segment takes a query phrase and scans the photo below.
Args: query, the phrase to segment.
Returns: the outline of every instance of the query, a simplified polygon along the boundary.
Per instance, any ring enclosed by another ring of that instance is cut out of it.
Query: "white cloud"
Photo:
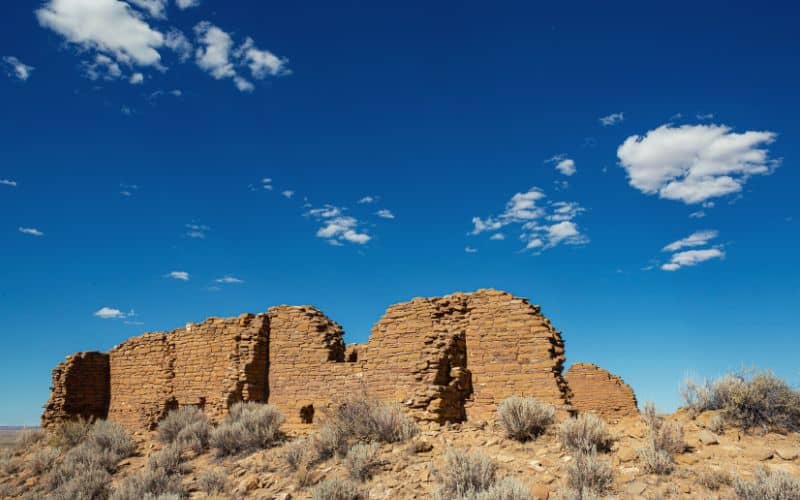
[[[44,235],[44,233],[38,229],[34,228],[24,227],[19,227],[18,230],[19,232],[24,234],[33,236],[40,237]]]
[[[118,309],[109,307],[103,307],[95,312],[94,311],[94,316],[98,317],[102,319],[121,319],[129,316],[130,315],[134,315],[133,312],[127,314]]]
[[[188,281],[190,280],[190,276],[188,272],[182,271],[173,271],[164,276],[166,277],[182,281]]]
[[[13,56],[4,56],[2,59],[7,69],[7,72],[9,76],[21,81],[27,81],[32,72],[35,68],[32,66],[26,65],[17,58]]]
[[[505,235],[502,233],[494,233],[490,238],[490,240],[500,241],[501,240],[505,240]]]
[[[286,67],[289,61],[278,57],[268,50],[261,50],[255,47],[253,39],[248,37],[242,45],[235,51],[234,56],[248,66],[251,72],[252,77],[258,79],[263,79],[269,76],[278,76],[287,74],[289,70]]]
[[[82,63],[85,76],[91,80],[96,80],[100,79],[109,80],[114,80],[119,79],[122,75],[122,70],[119,64],[111,58],[102,54],[97,54],[92,62],[87,61]]]
[[[546,163],[554,163],[556,169],[562,174],[566,176],[573,176],[576,172],[576,166],[575,161],[569,158],[562,154],[556,155],[546,161]]]
[[[368,243],[372,238],[367,232],[360,228],[361,224],[354,216],[343,215],[343,209],[332,205],[326,205],[320,208],[311,208],[305,214],[314,218],[323,224],[316,233],[317,237],[324,239],[331,245],[338,246],[345,242],[361,245]]]
[[[295,192],[291,190],[285,190],[281,193],[285,198],[290,199],[294,196]]]
[[[547,249],[561,244],[572,245],[580,245],[589,241],[573,220],[585,211],[577,202],[547,202],[545,193],[541,189],[534,187],[527,191],[513,195],[506,205],[505,209],[501,214],[484,218],[476,217],[472,218],[473,228],[470,235],[476,235],[486,232],[494,232],[511,225],[521,225],[520,237],[526,244],[526,249]],[[496,232],[490,239],[504,239],[505,235]]]
[[[699,120],[704,121],[711,120],[716,116],[712,113],[708,113],[706,114],[696,114],[696,118]]]
[[[129,80],[129,82],[133,85],[137,85],[143,83],[144,79],[144,77],[142,73],[136,73],[132,74]]]
[[[647,194],[657,194],[662,198],[682,201],[687,204],[699,203],[717,197],[739,192],[751,176],[769,174],[779,165],[779,160],[770,160],[764,146],[773,143],[777,134],[766,131],[751,131],[736,133],[725,125],[685,125],[678,127],[664,125],[642,136],[629,136],[618,149],[617,154],[621,164],[628,174],[630,185]]]
[[[721,250],[717,248],[697,250],[690,250],[673,254],[669,262],[662,265],[661,269],[665,271],[675,271],[683,267],[690,267],[712,259],[721,259],[725,257],[725,253]]]
[[[8,186],[15,187],[17,186],[17,182],[15,180],[7,179],[0,179],[0,185],[4,185]]]
[[[175,52],[178,56],[181,62],[186,62],[192,55],[194,48],[183,32],[175,28],[172,28],[166,33],[164,42],[165,46]]]
[[[466,246],[465,248],[465,252],[468,253],[477,253],[478,251],[477,249],[469,246]]]
[[[698,231],[685,238],[673,242],[665,246],[661,251],[672,252],[677,251],[684,248],[700,246],[704,246],[711,240],[715,238],[720,234],[715,230],[704,230],[702,231]]]
[[[121,191],[120,192],[121,195],[126,197],[130,197],[132,196],[134,192],[138,190],[138,186],[133,184],[120,184]]]
[[[150,16],[161,19],[166,18],[165,12],[167,0],[128,0],[129,2],[146,11]]]
[[[371,196],[365,196],[358,201],[359,204],[370,204],[376,201],[375,197]]]
[[[206,233],[210,230],[210,227],[205,225],[197,224],[191,223],[193,224],[186,224],[187,232],[185,233],[189,238],[198,239],[203,239],[206,237]]]
[[[194,29],[198,38],[198,42],[203,46],[196,49],[196,61],[199,67],[207,71],[216,79],[233,78],[237,74],[230,59],[233,42],[229,34],[207,21],[204,21],[197,24]]]
[[[611,126],[615,125],[623,121],[624,121],[624,115],[623,111],[618,113],[613,113],[606,116],[600,118],[599,120],[604,127]]]
[[[244,283],[244,281],[238,278],[231,276],[226,275],[225,277],[219,278],[215,280],[216,283],[227,284],[239,284]]]
[[[389,219],[394,219],[395,217],[393,213],[390,210],[386,209],[381,209],[376,212],[377,216],[382,218]]]
[[[196,7],[200,5],[200,0],[176,0],[176,5],[182,10],[188,9],[189,8]]]
[[[52,30],[64,37],[68,41],[84,49],[95,50],[112,55],[119,62],[127,65],[160,66],[161,57],[157,49],[164,45],[164,36],[145,21],[125,2],[118,0],[49,0],[45,5],[36,10],[36,16],[41,26]]]
[[[700,218],[704,218],[706,215],[705,211],[701,210],[690,213],[689,216],[691,218],[695,218],[699,219]]]

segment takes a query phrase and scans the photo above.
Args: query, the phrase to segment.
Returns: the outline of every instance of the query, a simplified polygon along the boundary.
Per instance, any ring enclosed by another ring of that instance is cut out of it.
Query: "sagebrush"
[[[280,428],[285,419],[282,414],[274,405],[248,402],[244,403],[237,403],[232,406],[229,413],[223,422],[210,433],[209,443],[218,456],[226,456],[268,448],[276,443],[280,436]]]
[[[345,460],[345,466],[351,478],[360,481],[364,481],[371,478],[373,471],[380,463],[378,456],[379,454],[379,445],[376,443],[357,443],[348,451]]]
[[[451,448],[446,451],[444,469],[438,472],[442,483],[439,493],[440,498],[461,498],[487,491],[495,483],[497,466],[489,457],[479,452],[467,452],[463,450]]]
[[[613,470],[610,462],[599,457],[593,449],[590,453],[579,453],[571,463],[567,466],[566,488],[574,498],[577,492],[583,497],[585,492],[596,495],[602,495],[609,491],[613,483]]]
[[[765,468],[756,470],[753,481],[745,481],[738,478],[734,483],[734,489],[739,499],[744,500],[795,500],[800,499],[800,479],[782,471],[771,471]]]
[[[170,412],[158,425],[158,434],[159,440],[166,444],[175,444],[185,450],[191,450],[199,453],[207,447],[211,430],[211,426],[205,413],[196,406],[184,406]]]
[[[319,483],[312,491],[312,500],[363,500],[366,496],[355,483],[349,480],[341,479],[328,479]]]
[[[551,405],[543,403],[533,398],[527,397],[512,396],[503,400],[498,407],[498,414],[502,425],[509,437],[521,441],[534,439],[543,433],[554,422],[555,414],[555,408]]]
[[[609,452],[615,440],[614,436],[604,421],[592,413],[583,413],[578,416],[563,421],[559,428],[559,437],[564,447],[574,452],[588,453],[593,450],[601,452]]]

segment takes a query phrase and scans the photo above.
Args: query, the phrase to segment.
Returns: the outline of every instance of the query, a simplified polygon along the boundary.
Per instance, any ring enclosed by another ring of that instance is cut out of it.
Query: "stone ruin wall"
[[[110,393],[109,382],[109,354],[94,351],[77,353],[67,357],[65,361],[57,365],[52,372],[50,397],[45,406],[45,411],[42,418],[42,427],[46,428],[56,425],[66,419],[79,417],[91,420],[99,418],[105,418],[108,410]]]
[[[575,407],[613,416],[630,411],[630,399],[610,381],[614,376],[598,377],[596,372],[584,371],[572,379],[563,377],[564,345],[560,335],[535,305],[504,292],[481,290],[435,298],[419,298],[391,306],[373,329],[368,343],[345,345],[341,326],[312,306],[276,306],[264,314],[246,314],[236,318],[214,318],[167,333],[150,333],[129,339],[106,355],[94,352],[90,358],[100,360],[105,356],[107,377],[99,376],[88,367],[99,363],[72,360],[76,354],[54,370],[53,392],[42,419],[44,426],[90,410],[94,417],[105,416],[135,430],[151,428],[172,408],[188,404],[202,406],[213,420],[220,420],[235,401],[269,402],[279,407],[291,427],[316,422],[332,402],[365,390],[371,395],[404,405],[416,419],[438,421],[493,420],[497,403],[510,395],[531,396],[570,410],[570,382],[577,386]],[[586,396],[586,379],[610,389]],[[105,408],[101,402],[103,390],[92,387],[106,379]],[[70,385],[62,382],[67,373],[79,382]],[[94,401],[68,405],[65,401]]]
[[[619,377],[595,365],[588,363],[576,363],[569,368],[566,375],[566,379],[572,392],[571,401],[572,405],[579,411],[593,412],[607,420],[618,420],[625,417],[638,415],[637,401],[633,390]]]

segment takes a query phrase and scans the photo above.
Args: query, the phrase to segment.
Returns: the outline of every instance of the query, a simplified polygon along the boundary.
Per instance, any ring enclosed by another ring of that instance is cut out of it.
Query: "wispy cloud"
[[[126,313],[117,308],[105,306],[94,312],[93,315],[99,318],[104,319],[120,319],[131,318],[136,316],[135,311],[132,310]]]
[[[576,172],[576,165],[574,160],[566,157],[563,153],[558,155],[556,155],[545,161],[545,163],[554,163],[557,171],[566,176],[573,176]]]
[[[120,184],[120,190],[121,188],[120,194],[125,197],[129,197],[133,196],[134,192],[138,190],[138,185],[132,184],[126,184],[122,183],[124,184]]]
[[[701,121],[704,121],[713,120],[715,116],[713,113],[708,113],[704,114],[696,114],[696,118]]]
[[[624,112],[619,112],[617,113],[613,113],[602,117],[598,119],[604,127],[613,126],[624,121]]]
[[[228,275],[224,276],[224,277],[213,280],[217,283],[224,284],[239,284],[244,283],[244,280]]]
[[[176,5],[180,8],[178,9],[184,10],[189,8],[196,7],[200,5],[200,0],[176,0]]]
[[[381,218],[389,219],[393,219],[396,217],[395,216],[390,210],[386,209],[381,209],[376,212],[377,216]]]
[[[376,201],[376,197],[370,196],[365,196],[358,200],[359,205],[360,204],[370,204],[375,202]]]
[[[43,236],[44,234],[43,232],[36,228],[24,227],[19,227],[18,230],[21,233],[32,236],[39,237]]]
[[[24,82],[28,80],[32,72],[35,68],[32,66],[26,65],[17,58],[13,56],[4,56],[2,60],[6,69],[8,76]]]
[[[305,215],[313,218],[322,224],[318,230],[316,236],[325,240],[330,244],[334,246],[341,246],[344,242],[360,245],[368,243],[372,238],[365,230],[361,228],[362,223],[353,216],[343,214],[345,209],[329,204],[318,208],[312,208],[307,211]]]
[[[698,231],[682,239],[673,242],[665,246],[662,250],[669,252],[675,251],[689,247],[704,246],[711,240],[715,238],[720,234],[715,230],[704,230],[702,231]]]
[[[674,252],[669,261],[660,266],[663,271],[675,271],[683,267],[690,267],[712,259],[721,259],[725,257],[721,244],[711,248],[699,249],[694,249],[694,247],[700,247],[709,245],[710,241],[718,237],[719,233],[715,230],[705,230],[695,232],[688,236],[668,244],[661,250],[665,252]],[[687,248],[693,248],[689,250],[680,251]]]
[[[525,244],[525,248],[531,250],[543,250],[563,244],[570,245],[581,245],[589,242],[574,220],[586,210],[575,202],[551,202],[547,200],[544,191],[533,186],[529,191],[514,194],[506,204],[505,210],[498,215],[485,218],[476,217],[472,218],[473,228],[470,235],[476,235],[486,232],[496,232],[503,228],[517,225],[520,229],[520,238]]]
[[[280,193],[285,197],[285,198],[290,199],[294,196],[295,192],[292,190],[285,190]]]
[[[476,253],[479,251],[475,248],[470,246],[466,246],[464,250],[467,253]]]
[[[165,275],[165,277],[182,281],[188,281],[190,280],[190,276],[188,272],[182,271],[172,271]]]
[[[753,176],[770,174],[780,164],[780,160],[770,159],[766,147],[776,139],[776,133],[767,131],[751,131],[736,133],[725,125],[685,125],[677,127],[667,124],[648,132],[643,136],[636,135],[628,137],[616,152],[622,167],[626,170],[630,185],[646,194],[656,194],[662,198],[681,201],[687,204],[701,203],[714,198],[740,192],[749,178]]]
[[[494,233],[490,238],[490,240],[499,241],[505,240],[506,236],[502,233]]]
[[[185,225],[187,231],[185,234],[187,237],[195,239],[204,239],[207,233],[211,228],[206,225],[190,223]]]
[[[4,185],[13,187],[17,187],[18,183],[14,180],[8,179],[0,179],[0,185]]]

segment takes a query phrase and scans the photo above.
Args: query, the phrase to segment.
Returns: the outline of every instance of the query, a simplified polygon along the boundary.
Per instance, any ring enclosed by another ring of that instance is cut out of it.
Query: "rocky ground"
[[[611,498],[721,498],[736,498],[730,482],[735,477],[750,479],[758,468],[765,467],[800,477],[800,434],[744,433],[732,427],[719,429],[715,412],[706,412],[695,418],[681,411],[667,418],[682,423],[688,450],[675,456],[676,467],[671,474],[661,476],[643,473],[637,454],[647,435],[647,428],[639,418],[628,418],[611,425],[617,440],[607,458],[613,463],[615,475]],[[439,473],[444,467],[443,453],[450,447],[482,451],[497,463],[499,477],[512,476],[529,488],[533,498],[557,498],[573,455],[563,449],[554,426],[534,441],[521,443],[508,439],[495,423],[467,423],[448,427],[429,426],[409,442],[380,445],[381,466],[361,486],[371,499],[406,498],[429,498],[440,487]],[[284,458],[286,445],[299,434],[289,432],[287,443],[246,456],[217,459],[208,452],[189,458],[183,480],[192,498],[208,498],[199,490],[198,479],[204,472],[215,469],[223,470],[229,479],[230,493],[218,498],[293,499],[310,498],[314,485],[325,479],[347,475],[343,461],[335,457],[304,472],[291,471]],[[33,473],[28,465],[30,453],[21,451],[17,468],[5,466],[0,473],[0,492],[10,498],[36,491],[41,478]],[[115,484],[143,468],[149,455],[160,448],[153,436],[139,436],[139,452],[120,463],[114,477]]]

